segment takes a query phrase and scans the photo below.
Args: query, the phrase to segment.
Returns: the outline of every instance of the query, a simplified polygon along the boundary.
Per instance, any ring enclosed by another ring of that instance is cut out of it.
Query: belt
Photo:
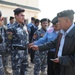
[[[13,46],[14,49],[21,50],[26,50],[26,47],[20,46]]]

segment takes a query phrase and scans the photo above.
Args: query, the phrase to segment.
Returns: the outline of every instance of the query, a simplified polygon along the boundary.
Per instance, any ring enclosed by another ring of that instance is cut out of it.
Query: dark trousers
[[[30,48],[30,53],[31,63],[33,63],[35,62],[33,62],[34,58],[35,51],[31,49]]]
[[[47,60],[48,58],[47,62],[48,64],[47,75],[60,75],[60,65],[55,63],[50,60],[50,59],[54,59],[55,57],[55,52],[49,51],[48,54],[48,56]]]
[[[25,61],[26,60],[22,61],[21,66],[20,75],[26,75],[26,71],[27,65],[24,63]]]
[[[48,59],[47,61],[48,65],[47,71],[47,75],[54,75],[55,72],[54,71],[53,67],[54,63],[49,59],[54,59],[55,52],[49,51],[48,54],[47,60]]]

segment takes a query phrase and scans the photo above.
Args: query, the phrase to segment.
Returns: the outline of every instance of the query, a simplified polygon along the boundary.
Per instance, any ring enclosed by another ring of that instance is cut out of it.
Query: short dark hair
[[[35,21],[35,18],[34,17],[30,17],[32,18],[30,19]]]
[[[15,15],[21,14],[20,13],[25,11],[25,10],[21,8],[17,8],[12,12],[14,12],[14,16]]]
[[[35,19],[35,24],[40,22],[40,20],[39,19]]]
[[[48,20],[47,18],[42,18],[44,19],[41,19],[40,23],[41,21],[41,23],[45,21],[49,21]]]
[[[15,18],[11,16],[10,16],[10,19],[8,20],[11,20]]]

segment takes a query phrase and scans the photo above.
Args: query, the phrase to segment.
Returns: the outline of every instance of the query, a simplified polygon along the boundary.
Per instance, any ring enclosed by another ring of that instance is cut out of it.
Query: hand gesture
[[[56,59],[51,59],[53,62],[58,63],[59,63],[59,58],[54,58]]]
[[[30,47],[34,50],[39,50],[39,47],[37,45],[33,45]]]
[[[28,48],[31,48],[33,45],[33,43],[29,43],[28,46]]]

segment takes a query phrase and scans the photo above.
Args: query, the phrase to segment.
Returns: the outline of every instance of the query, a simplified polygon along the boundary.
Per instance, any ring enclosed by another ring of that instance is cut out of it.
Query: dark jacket
[[[0,37],[0,42],[1,44],[3,40],[1,34]]]
[[[66,35],[65,40],[65,41],[63,49],[62,55],[59,59],[60,63],[59,62],[60,66],[61,69],[60,70],[60,75],[75,75],[75,27],[73,27],[73,29]],[[56,46],[58,42],[58,39],[57,41],[58,37],[57,39],[49,43],[47,43],[43,45],[41,45],[39,46],[39,50],[50,50],[48,49],[56,48]]]
[[[32,40],[34,32],[38,29],[34,28],[34,26],[32,26],[30,27],[31,31],[29,35],[29,41],[32,42]]]

